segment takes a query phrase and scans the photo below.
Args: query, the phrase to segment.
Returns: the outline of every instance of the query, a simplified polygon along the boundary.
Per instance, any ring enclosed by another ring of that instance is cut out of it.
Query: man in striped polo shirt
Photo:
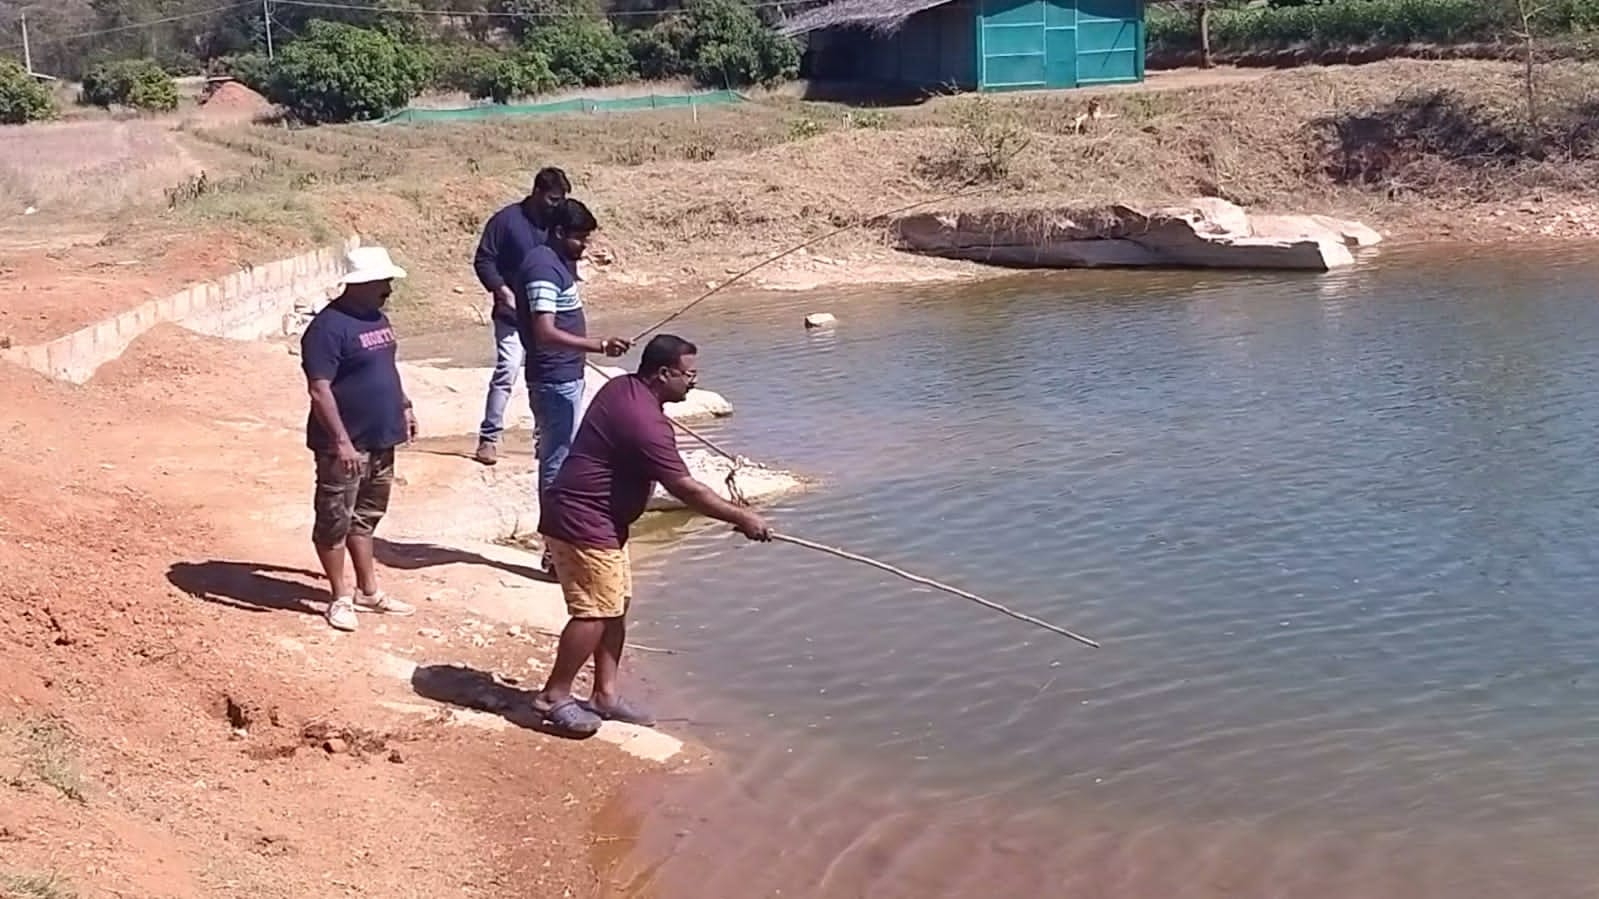
[[[537,434],[538,487],[541,506],[569,449],[578,426],[584,389],[584,365],[587,352],[619,357],[630,349],[630,341],[620,338],[589,339],[579,288],[578,264],[598,223],[586,205],[569,197],[552,209],[547,242],[527,254],[521,277],[527,288],[518,294],[517,324],[526,353],[526,377]],[[548,572],[552,566],[547,552],[543,563]]]

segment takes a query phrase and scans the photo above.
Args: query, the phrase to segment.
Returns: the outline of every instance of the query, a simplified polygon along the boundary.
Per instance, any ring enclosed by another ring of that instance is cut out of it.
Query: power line
[[[272,6],[292,6],[305,8],[365,12],[383,15],[410,14],[448,18],[533,19],[581,18],[585,15],[580,12],[520,12],[473,10],[398,9],[367,5],[332,2],[328,0],[271,0]],[[31,41],[33,46],[49,45],[142,29],[164,24],[212,15],[223,11],[256,6],[259,0],[236,0],[216,7],[145,21],[91,31]],[[669,16],[679,13],[679,9],[614,12],[609,15],[617,17]],[[749,5],[754,8],[776,8],[802,5],[805,0],[759,0]],[[0,45],[0,51],[21,49],[23,43]],[[269,18],[269,25],[284,26]]]
[[[366,12],[383,15],[422,15],[452,18],[536,19],[583,18],[586,14],[579,12],[521,12],[474,10],[399,9],[373,6],[332,2],[328,0],[271,0],[275,6],[292,6],[316,9],[329,9]],[[608,14],[617,17],[646,16],[667,16],[679,13],[679,9],[621,11]],[[749,4],[755,8],[773,8],[798,5],[795,0],[762,0]]]
[[[98,30],[32,41],[33,46],[64,43],[70,41],[141,29],[183,20],[211,15],[228,10],[255,5],[257,0],[237,0],[239,1],[207,9],[177,15]],[[23,45],[19,43],[0,46],[0,50],[20,49]]]

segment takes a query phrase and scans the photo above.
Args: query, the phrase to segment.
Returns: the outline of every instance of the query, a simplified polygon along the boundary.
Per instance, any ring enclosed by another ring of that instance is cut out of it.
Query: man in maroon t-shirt
[[[604,718],[649,726],[655,719],[619,696],[617,680],[625,639],[625,616],[633,593],[626,545],[631,524],[644,513],[655,482],[696,512],[731,524],[750,540],[769,541],[771,533],[763,519],[752,510],[730,503],[692,477],[677,450],[673,428],[663,409],[665,403],[682,401],[697,379],[697,347],[682,338],[662,333],[646,345],[636,374],[615,377],[599,390],[587,410],[552,486],[544,494],[539,529],[545,539],[571,618],[561,635],[553,669],[535,704],[551,727],[577,735],[593,734]],[[593,695],[585,706],[571,696],[573,680],[591,656],[595,667]]]

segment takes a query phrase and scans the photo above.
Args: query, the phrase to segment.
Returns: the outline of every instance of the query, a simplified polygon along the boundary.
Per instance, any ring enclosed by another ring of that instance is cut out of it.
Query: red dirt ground
[[[202,122],[213,123],[248,121],[272,113],[274,106],[257,92],[238,82],[229,81],[222,83],[202,100],[198,117]]]
[[[0,880],[25,873],[57,875],[85,896],[288,897],[590,896],[601,887],[589,865],[591,816],[616,788],[645,767],[609,746],[563,742],[520,729],[463,726],[444,711],[416,714],[427,702],[383,668],[386,660],[463,664],[483,672],[521,671],[550,648],[545,639],[451,640],[480,626],[434,592],[509,575],[461,564],[383,572],[390,590],[423,606],[414,619],[364,623],[359,634],[335,637],[316,614],[321,588],[301,529],[274,526],[273,510],[308,495],[307,462],[293,435],[303,413],[293,361],[278,348],[216,341],[164,326],[139,341],[84,388],[71,388],[0,363],[7,412],[0,427],[0,788]],[[444,640],[417,640],[420,627],[440,630]]]

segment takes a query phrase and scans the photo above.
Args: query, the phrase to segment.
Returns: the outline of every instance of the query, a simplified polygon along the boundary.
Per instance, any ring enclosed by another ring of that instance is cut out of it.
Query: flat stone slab
[[[1020,268],[1135,267],[1261,269],[1325,271],[1354,264],[1353,248],[1374,246],[1382,236],[1362,224],[1324,216],[1252,214],[1234,204],[1215,198],[1198,198],[1181,205],[1147,208],[1120,205],[1091,209],[1045,209],[948,214],[931,213],[908,216],[894,223],[899,248],[914,253]]]

